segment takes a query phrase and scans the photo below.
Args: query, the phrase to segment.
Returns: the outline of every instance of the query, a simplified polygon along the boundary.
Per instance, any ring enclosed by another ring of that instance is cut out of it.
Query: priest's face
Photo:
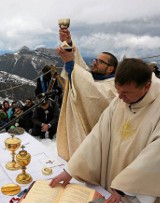
[[[107,75],[110,74],[111,70],[110,71],[111,66],[113,69],[113,67],[109,62],[110,56],[106,54],[102,53],[98,55],[96,59],[93,60],[92,69],[91,67],[91,72],[94,73],[103,75]]]
[[[143,87],[137,87],[137,86],[135,82],[130,82],[132,83],[121,85],[115,84],[115,88],[116,88],[120,99],[122,99],[125,103],[130,104],[135,103],[141,99],[148,91],[150,87],[151,83],[149,82]]]

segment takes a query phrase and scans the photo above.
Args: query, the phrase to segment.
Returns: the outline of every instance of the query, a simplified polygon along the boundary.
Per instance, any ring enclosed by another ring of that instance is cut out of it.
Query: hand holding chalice
[[[58,21],[60,29],[61,27],[60,34],[60,39],[62,42],[61,47],[67,51],[71,52],[73,47],[69,45],[71,44],[69,43],[72,43],[70,34],[69,30],[67,30],[69,27],[70,23],[70,19],[59,19]]]

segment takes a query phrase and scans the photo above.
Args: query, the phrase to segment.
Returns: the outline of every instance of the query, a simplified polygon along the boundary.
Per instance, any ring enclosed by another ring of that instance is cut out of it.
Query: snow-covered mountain
[[[60,57],[59,57],[54,49],[40,48],[39,48],[35,50],[31,50],[27,47],[25,46],[15,53],[8,53],[1,55],[0,56],[0,71],[4,71],[8,73],[17,75],[28,79],[32,79],[36,78],[39,73],[44,66],[45,65],[53,65],[57,67],[58,71],[60,71],[63,64],[63,63]],[[60,66],[60,70],[59,69]]]
[[[33,99],[35,98],[35,93],[34,93],[36,85],[35,81],[30,80],[25,78],[22,78],[16,75],[7,73],[8,72],[0,71],[0,101],[2,102],[6,99],[11,101],[16,100],[16,101],[20,100],[22,101],[29,97]]]
[[[9,100],[23,100],[27,98],[28,97],[35,98],[35,94],[34,93],[35,89],[35,85],[36,79],[40,76],[42,68],[46,65],[54,65],[57,69],[58,73],[60,73],[64,64],[62,60],[57,54],[55,50],[56,49],[40,48],[39,48],[35,50],[30,50],[28,47],[24,46],[18,51],[14,53],[7,53],[0,55],[0,100],[2,101],[6,98]],[[84,58],[87,64],[92,64],[91,63],[93,59],[89,57],[88,58]]]
[[[41,73],[42,68],[46,65],[53,65],[57,67],[57,71],[60,72],[64,64],[63,63],[60,57],[59,57],[54,49],[40,48],[39,48],[35,50],[31,50],[27,47],[25,46],[15,53],[7,53],[0,55],[0,97],[2,102],[6,97],[9,100],[23,100],[27,98],[28,97],[35,98],[35,93],[34,95],[35,87],[36,83],[35,85],[36,80],[39,76]]]

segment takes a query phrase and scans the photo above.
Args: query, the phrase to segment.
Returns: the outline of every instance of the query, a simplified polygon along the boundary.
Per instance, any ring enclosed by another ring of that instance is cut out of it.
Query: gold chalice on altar
[[[21,167],[19,165],[15,160],[15,151],[18,150],[21,144],[21,140],[18,138],[16,138],[14,134],[11,134],[11,137],[6,139],[4,142],[5,142],[6,150],[7,148],[10,152],[11,151],[12,159],[13,160],[9,162],[4,166],[9,170],[17,170]]]
[[[61,29],[67,29],[69,27],[70,23],[70,19],[66,19],[68,18],[64,19],[60,19],[58,20],[59,26]]]
[[[25,150],[23,149],[25,148],[22,144],[22,150],[20,150],[18,154],[16,156],[17,163],[19,164],[22,170],[22,173],[20,174],[16,177],[16,181],[20,184],[27,184],[31,182],[32,180],[32,179],[31,175],[26,173],[26,166],[30,163],[31,159],[31,155]]]

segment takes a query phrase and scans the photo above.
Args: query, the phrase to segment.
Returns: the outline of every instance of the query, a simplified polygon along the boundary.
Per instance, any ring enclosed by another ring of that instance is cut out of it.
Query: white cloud
[[[98,33],[91,36],[84,36],[80,38],[77,44],[78,47],[85,52],[86,55],[96,55],[101,52],[104,51],[109,51],[115,54],[119,59],[123,57],[125,55],[129,57],[145,57],[159,54],[159,51],[157,54],[157,50],[159,50],[160,52],[160,37],[153,37],[145,35],[143,36],[138,36],[130,34],[119,34],[121,33],[115,34],[111,34],[113,35],[101,33]],[[139,50],[137,53],[137,49],[142,51],[141,56],[139,56]]]
[[[70,28],[73,32],[73,36],[81,50],[85,50],[88,55],[95,53],[95,55],[99,51],[110,50],[115,52],[119,51],[119,55],[121,55],[122,51],[131,50],[131,53],[135,53],[136,49],[159,49],[160,40],[158,35],[153,35],[143,32],[141,26],[141,20],[147,20],[153,18],[160,17],[160,0],[136,0],[132,1],[128,0],[84,0],[69,0],[67,1],[61,0],[1,0],[0,3],[1,10],[0,15],[0,50],[16,50],[25,45],[33,49],[40,46],[51,47],[57,46],[59,42],[58,35],[58,18],[71,18],[71,24]],[[129,21],[125,28],[125,33],[122,33],[121,26],[118,33],[116,27],[112,28],[112,33],[103,28],[108,22],[112,27],[112,23],[117,23],[121,22],[123,26],[123,21]],[[155,31],[160,33],[159,25],[153,22],[151,31]],[[132,22],[137,20],[138,28],[136,25],[132,26]],[[137,33],[130,33],[133,31]],[[82,27],[81,31],[79,27]]]

